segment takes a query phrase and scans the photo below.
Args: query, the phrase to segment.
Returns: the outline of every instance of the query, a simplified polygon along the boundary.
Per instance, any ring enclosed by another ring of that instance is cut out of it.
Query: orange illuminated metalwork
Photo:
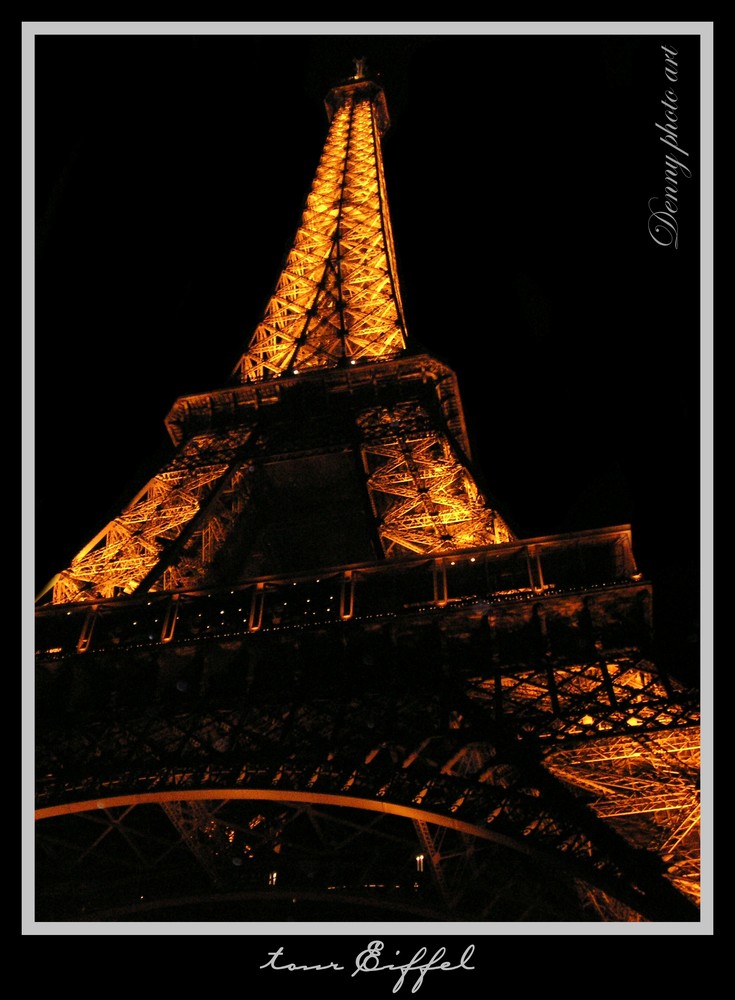
[[[150,590],[174,590],[201,582],[203,570],[227,533],[222,504],[216,504],[224,480],[228,479],[229,494],[235,507],[242,502],[247,486],[239,469],[232,469],[232,455],[247,437],[247,431],[232,433],[223,438],[199,436],[184,444],[174,459],[148,483],[123,511],[76,556],[68,569],[58,574],[50,583],[53,604],[95,601],[134,593],[148,577]],[[192,526],[209,502],[209,512],[205,522],[200,525],[194,542],[178,551],[176,561],[162,562],[165,552],[182,538],[183,530]]]
[[[389,120],[382,90],[362,75],[358,73],[327,95],[329,130],[305,211],[279,282],[227,388],[178,398],[165,420],[176,454],[38,596],[36,617],[38,841],[47,863],[39,883],[53,914],[69,887],[62,872],[89,871],[90,885],[117,865],[120,832],[146,875],[165,863],[161,844],[171,833],[219,892],[247,885],[251,900],[309,898],[347,886],[369,905],[428,920],[693,920],[699,905],[699,706],[697,696],[653,664],[651,590],[635,563],[628,525],[519,541],[475,480],[456,375],[436,358],[408,351],[379,143]],[[371,854],[356,870],[354,842]],[[137,911],[128,901],[99,919]]]
[[[512,535],[500,516],[488,506],[464,465],[458,461],[446,435],[437,432],[424,408],[404,403],[401,407],[372,409],[362,414],[358,420],[363,436],[363,456],[371,499],[378,521],[382,543],[387,556],[409,553],[435,553],[512,541]]]
[[[369,80],[354,79],[330,92],[326,102],[331,121],[321,160],[292,249],[263,319],[235,370],[235,388],[178,401],[166,424],[179,451],[167,466],[47,586],[39,598],[56,604],[88,602],[136,593],[185,589],[210,584],[224,546],[230,544],[234,532],[246,533],[264,501],[252,491],[274,449],[263,407],[280,406],[299,394],[301,382],[323,386],[322,395],[355,395],[369,384],[414,380],[434,395],[429,401],[412,392],[408,401],[364,408],[356,406],[342,435],[346,463],[358,437],[365,480],[345,501],[354,509],[370,503],[380,546],[369,555],[391,558],[420,553],[431,554],[512,541],[512,532],[482,494],[468,469],[469,447],[454,375],[431,359],[404,359],[406,339],[379,140],[389,123],[383,91]],[[294,422],[287,449],[293,456],[314,449]],[[443,426],[429,416],[428,405],[445,413]],[[286,532],[285,512],[274,531]],[[278,376],[275,394],[267,385]],[[403,367],[385,371],[386,362]]]
[[[367,80],[338,87],[326,101],[332,118],[324,149],[292,249],[263,318],[235,371],[240,380],[249,381],[301,373],[309,370],[394,358],[406,348],[405,330],[383,172],[380,137],[389,124],[382,91]]]
[[[701,893],[700,822],[700,798],[698,779],[701,764],[699,728],[695,727],[681,731],[673,730],[645,735],[604,738],[574,750],[555,750],[545,760],[545,765],[555,775],[581,793],[591,796],[593,809],[613,827],[654,852],[665,861],[668,879],[699,906]],[[604,734],[607,723],[602,719],[581,722],[585,727],[594,726]]]

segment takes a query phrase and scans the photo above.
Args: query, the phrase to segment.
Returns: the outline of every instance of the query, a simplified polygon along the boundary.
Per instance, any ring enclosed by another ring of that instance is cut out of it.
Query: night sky
[[[125,505],[171,452],[162,420],[178,396],[223,387],[262,314],[294,235],[326,134],[325,95],[361,56],[385,90],[392,123],[382,148],[409,337],[457,371],[475,457],[503,515],[522,538],[631,523],[638,566],[653,585],[659,638],[670,668],[691,676],[696,668],[700,550],[700,261],[699,36],[637,35],[186,35],[38,35],[35,40],[35,575],[38,589]],[[678,176],[678,247],[657,245],[649,232],[649,200],[662,207],[665,181],[664,96],[668,88],[677,94],[678,142],[693,176]],[[677,82],[666,81],[664,45],[677,50]]]

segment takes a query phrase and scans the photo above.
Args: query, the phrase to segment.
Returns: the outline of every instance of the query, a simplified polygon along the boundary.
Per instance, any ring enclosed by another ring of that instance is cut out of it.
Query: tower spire
[[[236,382],[252,382],[308,371],[394,359],[406,349],[406,328],[399,287],[382,160],[381,139],[390,123],[383,89],[366,77],[365,58],[355,59],[355,75],[332,89],[324,99],[330,126],[317,170],[290,252],[264,314],[232,375]]]

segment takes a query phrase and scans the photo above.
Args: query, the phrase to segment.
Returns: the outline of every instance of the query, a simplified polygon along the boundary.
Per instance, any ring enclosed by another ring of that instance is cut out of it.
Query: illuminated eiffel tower
[[[123,920],[697,921],[699,899],[699,700],[657,667],[651,632],[651,588],[637,570],[628,526],[523,540],[508,527],[474,467],[454,371],[412,345],[404,322],[381,153],[389,118],[384,94],[358,61],[354,74],[327,95],[328,134],[302,219],[273,295],[226,388],[177,399],[165,421],[174,446],[168,463],[38,596],[36,616],[37,920]]]

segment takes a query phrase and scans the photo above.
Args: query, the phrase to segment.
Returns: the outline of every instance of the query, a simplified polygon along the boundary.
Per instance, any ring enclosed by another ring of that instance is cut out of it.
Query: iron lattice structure
[[[498,513],[472,462],[456,377],[445,364],[409,348],[400,299],[380,149],[388,118],[383,91],[358,73],[328,95],[329,133],[301,224],[271,301],[227,388],[177,400],[166,420],[175,451],[167,464],[40,594],[37,603],[37,915],[40,920],[281,919],[696,921],[699,901],[699,702],[657,664],[652,634],[651,588],[636,568],[629,526],[518,540]]]
[[[379,139],[390,124],[383,91],[369,80],[356,79],[330,92],[326,101],[331,127],[294,243],[272,298],[246,352],[237,364],[236,375],[244,382],[349,363],[396,358],[406,348],[405,325],[398,284],[394,248]]]

